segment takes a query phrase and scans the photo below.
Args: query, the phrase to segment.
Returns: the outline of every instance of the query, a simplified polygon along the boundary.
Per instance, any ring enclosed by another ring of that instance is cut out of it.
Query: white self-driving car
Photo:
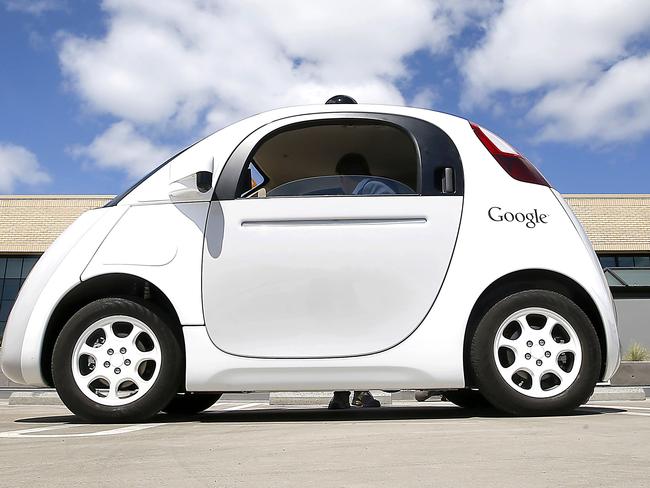
[[[9,317],[3,343],[3,371],[13,382],[55,386],[66,405],[77,415],[96,421],[139,421],[162,411],[192,413],[208,408],[222,392],[435,389],[463,407],[488,403],[515,415],[555,414],[573,409],[588,399],[598,381],[608,381],[619,365],[619,345],[613,301],[591,244],[567,204],[528,160],[495,134],[462,118],[423,109],[359,104],[340,96],[337,103],[280,109],[253,116],[217,132],[177,154],[105,207],[86,212],[53,243],[28,276]]]

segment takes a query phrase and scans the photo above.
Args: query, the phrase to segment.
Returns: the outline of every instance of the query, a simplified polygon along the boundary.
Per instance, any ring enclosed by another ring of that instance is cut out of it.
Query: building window
[[[8,316],[17,296],[19,290],[26,278],[38,259],[38,256],[30,255],[6,255],[0,257],[0,337],[3,335]]]
[[[603,254],[598,256],[600,263],[603,268],[629,267],[630,268],[650,268],[650,254],[607,254],[608,255]]]

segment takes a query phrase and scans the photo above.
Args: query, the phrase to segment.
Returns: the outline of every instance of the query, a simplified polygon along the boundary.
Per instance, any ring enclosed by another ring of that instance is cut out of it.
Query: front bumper
[[[46,386],[41,369],[41,356],[46,329],[53,311],[64,296],[81,281],[80,276],[95,252],[107,234],[128,207],[117,207],[96,209],[83,214],[60,235],[37,262],[22,287],[7,321],[2,346],[2,370],[9,379],[17,383],[38,386]]]

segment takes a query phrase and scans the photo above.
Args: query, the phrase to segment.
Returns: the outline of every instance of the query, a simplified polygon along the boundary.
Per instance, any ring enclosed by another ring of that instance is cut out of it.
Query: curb
[[[321,391],[317,392],[270,392],[269,397],[269,404],[280,406],[326,406],[332,396],[333,391]],[[595,388],[594,393],[588,401],[643,401],[650,392],[650,387],[626,387],[602,386]],[[8,405],[64,405],[54,389],[47,389],[43,391],[13,391],[8,400]],[[392,405],[393,401],[406,402],[414,401],[414,394],[416,390],[404,390],[390,394],[382,391],[372,390],[373,395],[384,406]]]
[[[63,403],[60,399],[56,391],[42,391],[37,392],[34,391],[30,392],[14,392],[9,396],[8,405],[63,405]]]
[[[605,387],[596,387],[592,396],[591,396],[589,401],[608,401],[612,400],[623,401],[641,401],[646,399],[646,392],[644,388],[640,387],[626,387],[609,386]]]

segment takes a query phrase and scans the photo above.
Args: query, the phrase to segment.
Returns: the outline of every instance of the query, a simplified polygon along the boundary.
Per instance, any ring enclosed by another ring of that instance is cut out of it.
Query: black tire
[[[587,315],[572,301],[566,297],[554,292],[543,290],[528,290],[511,295],[499,301],[486,313],[479,323],[472,338],[470,356],[472,370],[476,380],[476,385],[488,401],[497,408],[510,414],[523,416],[538,415],[555,415],[570,412],[587,401],[593,392],[601,367],[601,352],[598,338],[595,330]],[[575,332],[581,345],[582,363],[575,379],[567,389],[553,396],[542,398],[525,395],[506,382],[499,372],[494,355],[494,345],[499,328],[507,318],[518,311],[533,307],[546,309],[560,316],[568,322]]]
[[[171,415],[190,415],[199,413],[209,408],[221,398],[221,393],[197,393],[187,392],[185,393],[178,393],[173,397],[171,401],[162,411]]]
[[[180,339],[162,312],[151,305],[125,298],[105,298],[94,301],[83,307],[68,320],[57,339],[53,350],[52,365],[53,380],[58,393],[65,405],[75,414],[89,421],[113,423],[117,422],[126,423],[145,421],[162,410],[179,390],[184,375],[184,355]],[[150,388],[140,397],[125,405],[109,406],[94,401],[81,391],[74,378],[72,366],[74,348],[81,335],[93,324],[99,320],[114,315],[120,315],[134,318],[146,324],[155,335],[160,347],[160,360],[159,371]]]
[[[482,409],[491,408],[492,406],[489,402],[478,390],[463,389],[461,390],[452,390],[441,392],[443,398],[462,408],[471,409]]]

